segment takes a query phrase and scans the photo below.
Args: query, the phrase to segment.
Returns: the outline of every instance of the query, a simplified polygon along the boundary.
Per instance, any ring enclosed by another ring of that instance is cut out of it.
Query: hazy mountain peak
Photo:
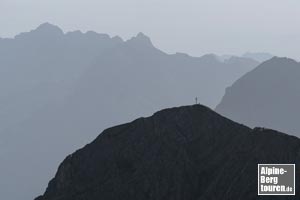
[[[266,61],[262,63],[261,67],[267,66],[272,67],[282,68],[286,67],[297,66],[298,68],[299,64],[297,61],[296,61],[290,58],[284,57],[279,57],[275,56],[269,60]]]
[[[83,33],[79,30],[74,30],[76,31],[71,31],[66,33],[66,35],[82,35]]]
[[[82,38],[82,37],[91,39],[91,40],[95,41],[99,41],[107,40],[105,41],[112,40],[116,42],[116,43],[120,43],[124,42],[122,38],[118,36],[111,37],[110,35],[102,33],[98,33],[94,31],[88,31],[85,33],[84,33],[79,30],[74,30],[76,31],[71,31],[66,33],[65,35],[68,36],[74,37],[78,39]]]
[[[206,58],[215,59],[217,60],[217,55],[216,55],[212,53],[208,54],[206,54],[202,56],[202,58]]]
[[[65,33],[57,26],[49,23],[44,23],[40,25],[35,29],[29,32],[20,33],[20,34],[15,37],[16,39],[19,38],[31,38],[36,39],[51,38],[61,36]]]
[[[257,66],[260,62],[252,58],[245,57],[231,56],[231,57],[223,61],[227,63],[242,62],[253,62],[257,63]]]
[[[128,43],[138,45],[149,46],[153,47],[152,41],[151,41],[150,37],[147,36],[143,33],[141,32],[137,34],[138,35],[134,37],[127,41]]]
[[[270,61],[276,61],[287,62],[291,62],[298,63],[296,61],[290,58],[285,57],[281,57],[275,56],[271,58]]]
[[[61,30],[58,26],[48,23],[47,21],[46,23],[44,23],[37,27],[37,28],[33,31],[38,32],[46,33],[51,34],[49,33],[54,34],[63,34],[62,28]]]
[[[211,62],[215,63],[218,62],[216,63],[220,62],[220,61],[217,56],[218,55],[212,54],[206,54],[204,55],[200,58],[204,61],[211,63]]]
[[[273,56],[273,55],[269,53],[259,52],[253,53],[255,52],[248,52],[244,54],[243,53],[242,57],[249,58],[253,59],[260,62],[263,62],[272,58]]]
[[[113,37],[112,38],[112,39],[120,42],[124,42],[124,40],[119,36],[115,36]]]
[[[97,38],[110,39],[110,36],[108,34],[98,33],[94,31],[89,31],[85,33],[87,34],[85,35],[89,35],[88,36]]]
[[[139,38],[148,38],[149,40],[149,37],[144,34],[145,33],[139,32],[136,37]]]

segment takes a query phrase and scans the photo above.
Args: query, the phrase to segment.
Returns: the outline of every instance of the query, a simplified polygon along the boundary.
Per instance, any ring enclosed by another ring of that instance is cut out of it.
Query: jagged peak
[[[124,41],[123,40],[121,37],[117,36],[111,37],[110,35],[103,33],[98,33],[94,31],[88,31],[84,33],[83,32],[79,30],[74,30],[76,31],[71,31],[66,33],[66,36],[70,36],[81,37],[87,36],[88,38],[92,38],[108,40],[110,39],[116,41],[120,43]]]
[[[202,60],[208,62],[221,62],[218,58],[218,56],[214,54],[206,54],[200,57],[201,59]]]
[[[247,58],[251,58],[259,62],[263,62],[272,58],[273,56],[272,54],[264,52],[248,52],[244,53],[241,57]]]
[[[151,41],[150,37],[147,36],[143,33],[141,32],[137,34],[137,36],[130,38],[132,39],[127,40],[127,43],[137,45],[149,46],[153,47],[152,41]]]
[[[106,39],[110,39],[110,36],[107,34],[102,33],[98,33],[94,31],[87,31],[86,34],[88,36],[93,37]]]
[[[67,35],[82,35],[83,34],[82,31],[78,30],[74,30],[76,31],[70,31],[65,34]]]
[[[266,61],[262,63],[262,65],[273,64],[273,63],[282,64],[290,64],[297,65],[300,63],[295,60],[287,57],[281,57],[275,56],[269,60]]]
[[[28,37],[35,36],[33,37],[39,36],[37,37],[42,38],[55,37],[62,36],[64,33],[58,26],[51,24],[47,22],[38,26],[36,29],[32,30],[29,32],[20,33],[20,34],[15,36],[16,40],[18,38]]]
[[[144,32],[139,32],[136,37],[139,38],[148,38],[148,39],[150,38],[143,33]]]
[[[63,34],[63,32],[61,28],[55,25],[51,24],[47,22],[45,23],[44,23],[38,26],[34,31],[38,32],[53,33],[59,34]]]
[[[223,61],[226,63],[230,63],[243,62],[254,62],[258,64],[260,63],[260,62],[252,58],[248,57],[247,57],[231,56],[231,57]]]
[[[115,36],[113,37],[112,38],[112,39],[120,42],[124,42],[124,40],[119,36]]]
[[[57,26],[47,22],[38,26],[37,28],[30,31],[21,33],[15,36],[15,39],[29,38],[34,39],[39,39],[56,38],[61,36],[72,37],[81,37],[85,36],[90,38],[99,39],[109,40],[111,39],[117,42],[124,42],[122,38],[118,36],[111,37],[110,35],[102,33],[98,33],[94,31],[89,31],[85,32],[85,33],[79,30],[69,31],[65,33],[63,31],[60,27]]]
[[[286,57],[281,57],[275,56],[270,59],[271,60],[275,60],[288,61],[292,61],[296,62],[294,59]]]

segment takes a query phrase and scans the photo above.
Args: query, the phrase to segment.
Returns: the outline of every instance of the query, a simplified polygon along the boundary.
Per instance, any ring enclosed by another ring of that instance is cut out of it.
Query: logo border
[[[258,196],[267,196],[265,195],[272,196],[276,196],[278,195],[283,196],[281,195],[290,196],[295,196],[295,192],[296,188],[295,185],[296,187],[295,182],[296,176],[295,171],[296,165],[294,164],[258,164],[257,172],[258,174],[258,187],[257,185],[258,192]],[[259,185],[260,187],[259,174],[260,174],[259,170],[260,165],[284,165],[289,166],[287,165],[291,166],[290,165],[294,166],[294,177],[293,194],[273,194],[275,193],[271,194],[260,194],[260,190]]]

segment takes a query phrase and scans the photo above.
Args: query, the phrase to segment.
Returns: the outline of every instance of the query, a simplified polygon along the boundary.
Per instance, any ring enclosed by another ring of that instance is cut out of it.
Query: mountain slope
[[[300,139],[271,130],[257,129],[251,129],[238,124],[219,115],[208,108],[198,105],[162,110],[151,117],[138,119],[130,123],[114,127],[106,130],[91,143],[67,157],[60,166],[54,179],[50,181],[49,185],[44,195],[35,200],[65,200],[128,199],[183,200],[194,200],[209,199],[214,200],[247,199],[257,199],[257,163],[296,163],[296,178],[299,174],[300,144]],[[296,199],[284,196],[279,199]],[[260,199],[275,199],[267,196]],[[300,181],[296,179],[296,186]],[[296,190],[298,196],[300,191]]]
[[[271,128],[290,133],[300,137],[300,129],[299,118],[300,108],[299,104],[300,100],[300,64],[291,59],[274,57],[274,58],[262,64],[252,71],[248,73],[233,84],[231,87],[227,88],[226,93],[221,102],[216,108],[216,111],[235,121],[248,125],[252,127],[259,126]]]

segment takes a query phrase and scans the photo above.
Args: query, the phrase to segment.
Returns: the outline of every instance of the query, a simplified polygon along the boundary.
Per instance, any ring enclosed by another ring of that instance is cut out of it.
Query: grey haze
[[[197,57],[192,57],[184,53],[167,54],[153,46],[150,38],[141,33],[129,40],[125,41],[118,37],[111,37],[105,34],[99,34],[92,31],[85,33],[79,31],[64,33],[59,27],[46,23],[34,30],[17,35],[14,39],[0,39],[0,85],[1,89],[0,116],[1,121],[0,136],[0,157],[1,161],[0,170],[0,191],[1,199],[20,200],[28,200],[42,193],[46,188],[47,181],[53,176],[59,163],[65,156],[86,144],[96,137],[103,129],[114,125],[129,121],[141,116],[148,116],[162,108],[194,103],[194,99],[197,95],[200,102],[212,107],[216,105],[224,94],[225,88],[229,86],[242,75],[256,67],[260,63],[248,58],[232,57],[221,62],[214,54]]]
[[[299,59],[300,28],[299,24],[300,16],[299,8],[300,2],[296,0],[175,0],[88,0],[81,1],[77,0],[53,0],[49,1],[29,0],[0,0],[0,22],[1,28],[0,37],[11,37],[24,30],[29,30],[46,21],[56,24],[67,30],[94,30],[120,36],[128,39],[136,33],[141,31],[151,36],[153,42],[165,51],[171,53],[184,52],[197,56],[212,52],[219,54],[229,54],[240,55],[248,51],[253,52],[257,51],[266,52],[281,56],[286,56]]]

